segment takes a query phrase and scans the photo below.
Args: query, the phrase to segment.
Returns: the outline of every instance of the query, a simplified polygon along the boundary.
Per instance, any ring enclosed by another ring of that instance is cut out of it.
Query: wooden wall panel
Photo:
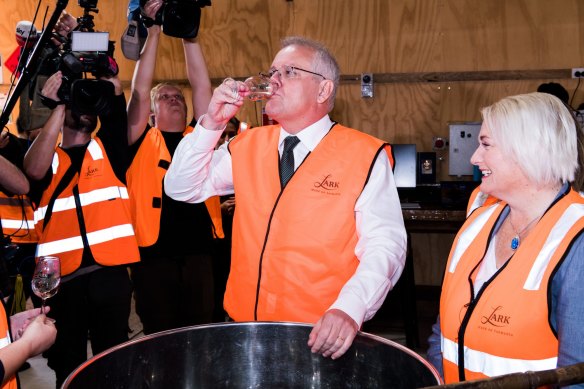
[[[509,80],[422,82],[411,82],[417,74],[449,72],[528,71],[584,67],[584,1],[579,0],[281,0],[213,0],[213,5],[203,9],[199,35],[212,79],[218,82],[226,77],[244,77],[268,68],[283,36],[304,35],[324,42],[336,56],[346,80],[341,84],[332,117],[339,122],[395,143],[416,143],[419,151],[431,151],[433,136],[448,137],[448,122],[480,120],[479,109],[505,96],[534,91],[541,82],[558,81],[574,96],[571,104],[576,107],[584,100],[584,85],[577,90],[577,81],[569,78],[552,78]],[[438,284],[450,243],[438,235],[415,234],[416,282],[423,284]],[[3,17],[0,27],[0,55],[4,61],[16,47],[14,32],[17,21],[32,19],[37,0],[2,0]],[[163,36],[159,49],[155,80],[176,80],[184,85],[186,77],[181,41]],[[127,0],[98,0],[99,13],[95,17],[96,29],[110,31],[110,38],[118,41],[126,25]],[[364,72],[385,75],[384,82],[374,82],[374,99],[361,99],[358,75]],[[261,104],[246,102],[238,116],[254,125],[261,121]],[[135,62],[124,59],[119,42],[116,49],[121,79],[129,86]],[[437,173],[440,180],[460,179],[448,176],[448,151],[440,151],[438,155]],[[76,0],[69,0],[68,12],[78,16],[82,13]],[[11,77],[4,67],[0,91],[6,92]],[[46,7],[54,7],[56,0],[41,0],[40,21]],[[410,74],[397,83],[387,75]]]
[[[343,74],[359,75],[364,72],[384,74],[409,73],[558,69],[584,66],[584,3],[579,0],[493,0],[485,2],[468,0],[215,0],[212,6],[203,8],[199,37],[209,66],[210,76],[217,81],[229,76],[244,77],[268,68],[279,47],[279,40],[286,35],[305,35],[324,42],[337,57]],[[392,142],[416,143],[420,151],[430,151],[433,136],[448,136],[448,121],[472,121],[480,119],[479,108],[509,94],[534,91],[540,83],[552,79],[507,81],[375,83],[375,98],[361,99],[359,82],[344,82],[341,86],[333,116],[339,121]],[[0,54],[4,60],[15,49],[14,28],[18,20],[31,20],[37,0],[3,0],[3,9],[5,17],[0,25]],[[186,80],[181,40],[162,36],[155,78],[159,80]],[[94,16],[96,28],[109,31],[112,39],[118,40],[125,28],[126,0],[99,0],[98,5],[100,12]],[[117,43],[117,59],[120,65],[120,76],[129,86],[135,62],[124,59]],[[261,107],[250,103],[240,113],[240,117],[255,124],[261,116]],[[558,79],[572,94],[576,87],[576,79]],[[82,12],[75,0],[70,0],[68,10],[77,17]],[[56,0],[41,0],[41,16],[46,6],[54,7]],[[573,101],[575,106],[584,100],[584,92],[578,91]],[[4,92],[11,76],[3,69]],[[449,179],[447,172],[440,168],[438,178]]]

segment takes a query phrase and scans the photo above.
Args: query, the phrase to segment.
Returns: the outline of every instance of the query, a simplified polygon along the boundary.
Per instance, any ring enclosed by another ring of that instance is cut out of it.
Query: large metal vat
[[[189,327],[162,332],[134,340],[108,350],[90,359],[74,371],[64,383],[63,388],[279,388],[372,388],[413,389],[442,383],[437,373],[426,361],[405,347],[380,337],[360,332],[348,352],[336,361],[310,352],[307,342],[312,326],[304,324],[264,322],[246,323],[228,323]]]

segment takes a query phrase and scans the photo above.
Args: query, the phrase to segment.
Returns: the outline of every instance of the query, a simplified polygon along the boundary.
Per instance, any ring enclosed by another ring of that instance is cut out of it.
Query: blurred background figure
[[[569,105],[569,93],[561,84],[553,82],[545,83],[538,85],[537,92],[547,93],[555,96],[559,98],[564,104]]]
[[[202,50],[195,36],[182,39],[188,78],[192,92],[189,97],[193,108],[192,118],[187,122],[188,106],[182,91],[176,84],[164,83],[152,87],[159,42],[163,31],[155,18],[166,2],[160,0],[148,0],[143,7],[143,13],[151,21],[143,50],[136,64],[128,109],[128,138],[133,159],[127,173],[127,179],[133,220],[140,249],[141,262],[132,267],[132,275],[137,312],[141,320],[145,334],[181,327],[212,322],[214,305],[213,266],[212,259],[214,239],[223,237],[219,197],[215,197],[206,204],[190,204],[174,200],[167,196],[163,187],[163,180],[176,148],[184,135],[192,131],[197,119],[205,112],[211,97],[211,84]]]

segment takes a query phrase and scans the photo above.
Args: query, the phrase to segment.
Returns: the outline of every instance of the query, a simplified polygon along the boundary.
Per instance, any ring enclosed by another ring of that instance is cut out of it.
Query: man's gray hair
[[[323,75],[328,80],[333,81],[333,91],[329,103],[329,111],[333,109],[337,89],[339,85],[340,72],[338,63],[330,51],[322,43],[304,37],[296,36],[291,36],[283,39],[282,42],[282,48],[293,45],[308,48],[314,52],[314,56],[312,65],[313,69],[307,69]]]

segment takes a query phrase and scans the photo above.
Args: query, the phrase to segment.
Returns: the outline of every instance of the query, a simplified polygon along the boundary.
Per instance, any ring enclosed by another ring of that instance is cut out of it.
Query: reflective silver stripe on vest
[[[538,360],[526,360],[502,357],[471,349],[465,346],[464,348],[465,364],[465,369],[491,377],[518,372],[533,371],[538,371],[557,368],[557,357]],[[458,345],[457,343],[447,339],[442,336],[442,350],[444,359],[458,366]]]
[[[38,243],[36,257],[44,256],[67,252],[84,248],[81,236],[74,237],[39,244]],[[89,245],[92,246],[117,239],[135,235],[131,224],[124,224],[122,225],[116,226],[92,232],[87,233],[87,237]]]
[[[30,230],[34,229],[34,220],[23,220],[5,219],[1,219],[1,223],[3,228],[13,229]]]
[[[94,140],[96,139],[92,139],[87,148],[93,160],[98,160],[103,159],[103,152],[99,146],[99,144]]]
[[[467,249],[481,231],[484,225],[491,216],[499,204],[494,204],[488,208],[480,215],[476,218],[474,222],[463,231],[460,234],[456,243],[456,248],[453,254],[448,271],[453,274],[462,255]]]
[[[53,175],[57,173],[58,168],[59,164],[59,159],[58,154],[56,151],[53,156],[53,161],[52,159],[51,167]]]
[[[545,273],[550,261],[566,234],[580,218],[584,217],[584,204],[571,204],[555,224],[547,238],[542,250],[539,252],[537,257],[523,286],[527,290],[537,290],[539,289]]]
[[[81,205],[85,206],[99,202],[108,201],[116,198],[129,199],[128,192],[126,187],[111,186],[106,188],[97,189],[89,192],[80,194]],[[53,213],[75,209],[76,206],[74,196],[69,196],[69,197],[57,199],[54,204],[53,209]],[[44,206],[37,209],[34,214],[34,222],[37,223],[44,219],[47,210],[47,206]]]
[[[484,203],[488,197],[488,195],[484,193],[479,191],[473,202],[469,208],[467,213],[467,217],[476,209],[484,204]]]
[[[93,138],[89,144],[87,148],[93,160],[103,159],[103,153],[97,142]],[[58,169],[59,164],[59,160],[58,153],[54,152],[53,158],[51,166],[53,174],[56,174]]]
[[[0,338],[0,348],[4,348],[5,347],[11,343],[9,332],[7,330],[6,335],[6,337],[2,338]]]

